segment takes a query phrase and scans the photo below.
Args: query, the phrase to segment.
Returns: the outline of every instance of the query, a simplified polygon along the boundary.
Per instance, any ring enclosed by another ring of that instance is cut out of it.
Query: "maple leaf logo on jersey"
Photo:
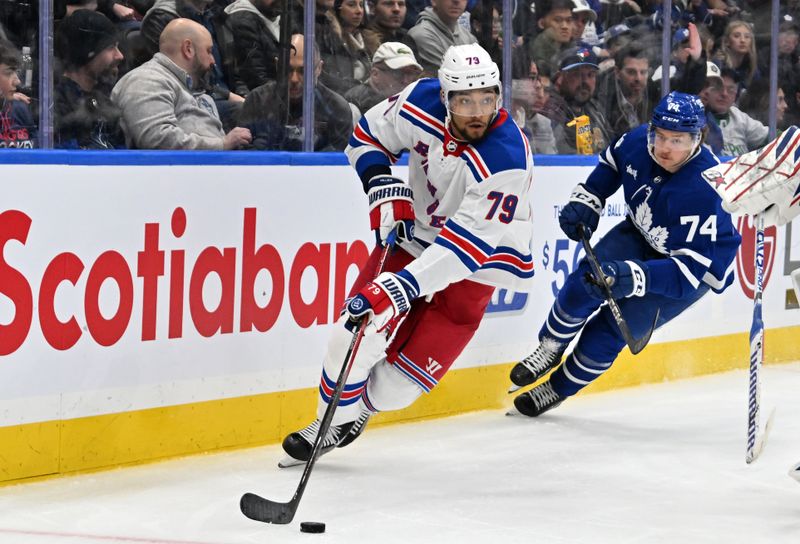
[[[644,237],[653,248],[661,253],[667,254],[666,246],[666,242],[669,234],[667,229],[660,226],[652,227],[652,210],[646,202],[637,207],[634,216],[634,222]]]

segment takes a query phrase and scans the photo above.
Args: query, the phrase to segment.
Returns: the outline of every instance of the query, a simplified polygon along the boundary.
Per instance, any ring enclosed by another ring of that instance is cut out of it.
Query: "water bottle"
[[[22,89],[31,90],[33,83],[33,62],[31,54],[31,48],[25,45],[22,49],[22,55],[20,69],[20,73],[22,81]]]

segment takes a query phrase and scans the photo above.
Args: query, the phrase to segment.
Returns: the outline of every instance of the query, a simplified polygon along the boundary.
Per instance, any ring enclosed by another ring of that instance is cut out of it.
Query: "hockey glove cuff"
[[[404,181],[399,178],[389,175],[379,175],[370,179],[367,185],[367,192],[370,214],[370,228],[376,231],[383,245],[390,233],[397,225],[398,235],[398,241],[413,241],[415,215],[413,205],[413,191]]]
[[[575,241],[580,241],[580,237],[577,226],[582,223],[587,230],[587,236],[590,237],[597,227],[599,222],[600,215],[604,206],[604,201],[592,192],[583,184],[578,184],[573,191],[568,202],[563,208],[559,216],[559,223],[562,230],[569,238]]]
[[[419,287],[416,280],[411,273],[402,270],[397,273],[384,272],[365,286],[353,297],[346,303],[346,312],[349,318],[345,323],[346,328],[354,331],[361,319],[367,319],[367,333],[382,332],[395,320],[399,318],[409,311],[412,301],[419,296]]]
[[[625,261],[608,261],[601,263],[601,268],[610,287],[613,299],[627,298],[633,296],[644,296],[647,292],[649,281],[649,272],[646,264],[638,260],[627,260]],[[591,296],[601,300],[605,300],[606,294],[601,282],[588,272],[584,278],[584,285]]]

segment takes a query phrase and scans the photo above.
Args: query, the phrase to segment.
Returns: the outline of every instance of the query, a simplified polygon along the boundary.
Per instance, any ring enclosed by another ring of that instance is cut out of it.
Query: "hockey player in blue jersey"
[[[706,118],[699,97],[674,91],[662,99],[654,111],[651,122],[626,133],[600,155],[599,163],[585,182],[577,186],[559,216],[560,227],[571,240],[580,240],[579,224],[591,232],[596,230],[606,199],[622,187],[628,211],[627,217],[598,241],[594,249],[609,284],[634,337],[642,337],[660,311],[657,327],[675,318],[710,291],[720,293],[733,282],[732,264],[741,240],[715,191],[704,180],[701,172],[719,163],[715,156],[701,144]],[[555,407],[591,383],[611,367],[625,343],[586,258],[567,279],[539,333],[540,345],[531,355],[512,369],[511,380],[518,387],[533,383],[558,364],[571,340],[580,332],[580,337],[565,361],[552,372],[547,381],[514,398],[516,411],[533,418]]]
[[[369,202],[371,226],[384,242],[391,230],[399,227],[399,247],[387,257],[385,272],[373,278],[381,248],[377,247],[355,282],[342,318],[334,328],[323,363],[316,418],[309,426],[288,435],[282,444],[288,456],[279,465],[284,466],[307,461],[353,335],[344,325],[363,318],[369,321],[331,425],[322,442],[322,453],[352,443],[374,412],[404,408],[437,385],[476,331],[496,286],[519,291],[530,290],[533,274],[531,213],[528,198],[533,166],[528,140],[501,106],[500,70],[482,47],[472,44],[451,47],[444,55],[437,79],[422,79],[367,111],[356,127],[345,152],[361,180]],[[405,150],[409,152],[409,181],[393,176],[391,166]]]

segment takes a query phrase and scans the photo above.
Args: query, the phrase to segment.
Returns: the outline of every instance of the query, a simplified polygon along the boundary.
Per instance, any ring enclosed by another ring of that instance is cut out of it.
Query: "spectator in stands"
[[[171,20],[178,18],[186,18],[204,26],[209,32],[212,38],[214,62],[208,83],[209,93],[214,99],[221,118],[226,127],[231,126],[244,98],[231,90],[234,58],[233,39],[226,25],[227,15],[223,9],[229,4],[228,0],[157,0],[142,21],[141,32],[151,54],[159,51],[160,45],[159,39],[162,31]]]
[[[780,24],[777,37],[778,53],[777,65],[778,67],[778,79],[785,79],[800,71],[800,55],[798,49],[800,42],[800,28],[795,21],[785,21]],[[770,50],[770,46],[760,48],[758,56],[759,62],[759,72],[763,74],[769,74]]]
[[[160,36],[160,51],[149,61],[125,75],[114,87],[111,98],[122,110],[124,132],[130,147],[144,149],[237,149],[251,141],[250,131],[237,126],[226,135],[213,99],[205,93],[205,83],[209,78],[214,67],[213,45],[210,33],[205,27],[191,20],[179,18],[169,21]]]
[[[572,39],[574,42],[583,41],[594,45],[599,39],[595,24],[597,17],[597,12],[595,12],[586,0],[572,0],[574,5],[572,10],[573,16]]]
[[[706,84],[707,59],[698,27],[690,22],[686,28],[680,28],[674,33],[672,38],[673,48],[669,70],[670,84],[671,89],[690,94],[699,94]],[[651,77],[649,93],[651,97],[660,96],[660,91],[662,67],[658,66]],[[661,47],[652,41],[643,48],[654,47]]]
[[[0,39],[0,148],[31,149],[37,147],[36,139],[37,133],[36,125],[26,103],[16,98],[17,86],[21,83],[17,73],[21,58],[21,54],[12,43],[4,39]]]
[[[126,5],[122,2],[118,2],[114,0],[66,0],[65,13],[67,17],[76,11],[83,9],[95,10],[103,14],[113,22],[132,20],[135,14],[134,9]]]
[[[584,154],[588,155],[600,153],[610,142],[609,132],[606,118],[594,96],[598,66],[598,58],[587,44],[581,44],[564,52],[559,63],[559,70],[554,77],[554,85],[557,92],[549,98],[545,115],[551,120],[558,150],[562,154]]]
[[[609,123],[610,136],[612,140],[648,121],[651,117],[653,105],[648,90],[648,82],[650,74],[649,54],[646,50],[635,44],[630,44],[615,55],[615,68],[599,75],[597,87],[597,99]]]
[[[398,42],[386,42],[379,47],[372,59],[372,65],[368,81],[349,90],[344,96],[347,101],[355,105],[362,114],[372,107],[385,99],[402,91],[405,87],[419,78],[422,72],[422,68],[417,62],[412,50],[408,45]]]
[[[366,81],[369,75],[369,69],[371,65],[371,56],[366,49],[362,31],[365,19],[364,0],[334,0],[334,13],[341,30],[342,39],[352,66],[352,77],[354,81],[360,83]]]
[[[501,25],[501,15],[497,5],[490,0],[479,0],[471,10],[469,15],[470,31],[475,36],[479,43],[490,55],[495,63],[500,67],[502,66],[502,48]],[[486,13],[485,6],[491,7],[491,14]],[[489,23],[484,27],[485,22]]]
[[[303,35],[297,34],[291,37],[292,50],[290,54],[288,92],[281,92],[276,81],[270,81],[252,91],[247,97],[240,116],[241,125],[249,128],[253,135],[252,148],[262,150],[283,150],[298,151],[303,149],[304,136],[303,127],[303,90],[304,50]],[[354,113],[344,98],[328,88],[317,79],[322,71],[322,61],[316,45],[313,56],[315,60],[314,75],[315,108],[314,117],[315,124],[313,142],[315,151],[340,151],[346,147],[355,122]],[[288,94],[288,103],[282,97]]]
[[[368,4],[370,11],[369,21],[362,33],[367,51],[372,58],[380,45],[387,42],[406,42],[407,30],[402,26],[406,16],[407,9],[405,0],[370,0]]]
[[[353,87],[365,81],[369,74],[370,59],[365,48],[363,38],[360,33],[364,15],[363,0],[317,0],[316,42],[320,50],[323,63],[320,81],[328,88],[342,95]]]
[[[225,8],[225,12],[228,16],[227,23],[230,28],[233,41],[233,54],[232,67],[233,90],[243,97],[252,89],[268,81],[277,77],[277,65],[280,48],[280,23],[282,0],[236,0]]]
[[[770,85],[767,79],[763,78],[754,81],[742,95],[739,99],[738,106],[742,111],[754,119],[767,126],[769,125],[770,103]],[[788,80],[783,79],[778,80],[778,87],[776,95],[776,127],[781,130],[787,128],[787,124],[784,123],[788,107],[785,89],[789,88]]]
[[[574,24],[574,18],[572,12],[574,5],[572,0],[542,0],[537,3],[537,9],[541,14],[538,19],[537,23],[541,31],[530,45],[529,56],[538,66],[541,74],[552,78],[558,68],[558,58],[565,51],[575,45],[571,35]]]
[[[726,156],[737,156],[762,146],[768,140],[768,128],[763,124],[749,116],[734,105],[738,97],[739,89],[738,73],[734,70],[727,67],[721,69],[721,78],[709,78],[709,82],[700,94],[702,100],[706,108],[706,115],[721,129],[722,137],[722,154]]]
[[[785,123],[787,126],[792,125],[800,125],[800,73],[797,72],[784,79],[781,86],[784,90],[787,106],[787,110],[785,114]]]
[[[541,114],[539,110],[543,101],[544,90],[541,81],[537,78],[512,79],[512,104],[510,110],[516,123],[528,137],[534,154],[557,154],[555,138],[550,120]]]
[[[54,88],[54,146],[58,148],[81,149],[105,149],[124,148],[125,140],[120,125],[120,111],[109,98],[109,94],[118,77],[118,68],[124,57],[119,49],[116,29],[109,19],[98,12],[89,10],[78,10],[62,21],[57,38],[56,51],[60,52],[64,68],[62,76]]]
[[[476,43],[477,39],[472,33],[459,25],[458,20],[465,11],[467,0],[431,0],[431,6],[424,9],[420,14],[416,24],[408,31],[408,36],[415,50],[416,57],[423,67],[424,75],[433,77],[438,72],[444,52],[451,46]]]
[[[601,0],[602,4],[602,8],[600,12],[600,26],[604,29],[609,29],[614,26],[625,23],[634,17],[642,13],[642,8],[639,4],[647,6],[647,2],[642,2],[638,3],[634,0]]]
[[[761,77],[758,67],[754,35],[752,25],[746,21],[738,20],[728,23],[721,41],[720,49],[715,59],[721,68],[729,68],[735,71],[740,88],[747,88],[754,78]]]

